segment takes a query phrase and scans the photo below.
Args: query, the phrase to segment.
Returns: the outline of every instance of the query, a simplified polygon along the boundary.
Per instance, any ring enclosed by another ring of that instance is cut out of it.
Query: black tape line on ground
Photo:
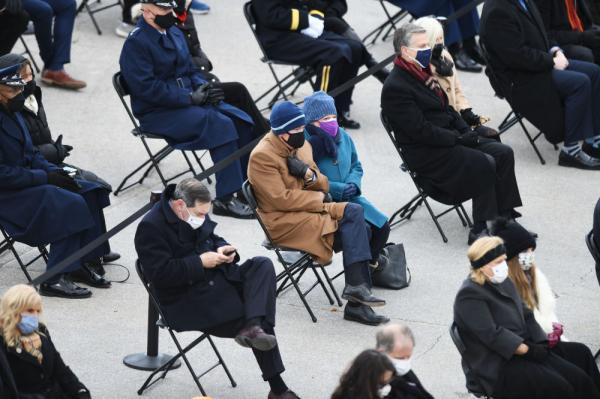
[[[82,258],[96,248],[132,224],[150,210],[153,205],[152,203],[148,203],[142,207],[110,230],[95,239],[66,258],[57,265],[36,278],[32,281],[31,285],[38,285],[61,273],[74,262]],[[212,175],[220,171],[251,151],[264,136],[263,134],[216,164],[195,176],[199,180],[203,180]],[[384,60],[336,88],[327,93],[333,97],[349,89],[368,77],[377,72],[394,60],[396,54],[392,54]],[[463,7],[447,18],[446,23],[450,23],[465,15],[480,4],[485,0],[475,0]]]

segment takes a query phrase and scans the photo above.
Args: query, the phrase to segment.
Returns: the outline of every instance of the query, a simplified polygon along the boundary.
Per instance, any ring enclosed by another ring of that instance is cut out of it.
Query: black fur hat
[[[497,218],[492,224],[489,230],[490,235],[502,238],[506,247],[506,255],[509,260],[530,248],[536,249],[536,242],[534,236],[522,226],[514,220],[509,220],[505,218]]]

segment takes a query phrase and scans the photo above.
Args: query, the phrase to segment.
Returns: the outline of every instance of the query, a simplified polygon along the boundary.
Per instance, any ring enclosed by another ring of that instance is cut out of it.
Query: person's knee
[[[594,56],[593,51],[589,48],[582,46],[574,45],[567,49],[566,53],[568,58],[572,58],[577,60],[582,61],[593,63],[594,61]]]
[[[72,15],[74,16],[76,12],[77,5],[75,0],[62,0],[59,4],[55,10],[57,14],[59,13],[63,14]]]
[[[275,275],[275,269],[273,263],[269,258],[261,256],[258,256],[253,258],[253,262],[256,268],[266,275]]]
[[[347,203],[346,207],[345,208],[343,216],[345,219],[352,220],[364,220],[364,211],[361,205],[352,203]]]
[[[47,22],[51,23],[54,16],[54,12],[52,8],[49,4],[39,1],[41,2],[37,2],[35,8],[29,9],[27,11],[30,17],[34,24],[42,22]]]

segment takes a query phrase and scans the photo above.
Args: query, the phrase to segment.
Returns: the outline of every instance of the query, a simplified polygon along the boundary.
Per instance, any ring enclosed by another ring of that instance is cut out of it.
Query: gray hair
[[[376,334],[376,350],[387,353],[391,353],[394,349],[397,339],[401,337],[404,340],[410,340],[414,347],[415,343],[415,339],[411,329],[407,325],[399,324],[388,324],[380,329]]]
[[[211,194],[207,187],[198,180],[194,178],[186,178],[178,183],[173,194],[173,199],[182,199],[185,203],[187,207],[195,207],[196,202],[207,203],[211,201]]]
[[[394,51],[399,54],[401,47],[409,47],[412,39],[413,34],[426,33],[426,30],[422,27],[412,23],[406,23],[395,31],[393,41]]]

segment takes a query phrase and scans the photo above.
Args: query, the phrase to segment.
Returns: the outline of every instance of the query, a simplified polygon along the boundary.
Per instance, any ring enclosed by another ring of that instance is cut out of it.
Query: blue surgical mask
[[[17,326],[20,331],[23,335],[27,335],[31,334],[37,330],[39,325],[39,320],[38,316],[29,314],[21,314],[21,320]]]
[[[412,58],[423,68],[427,68],[429,66],[432,54],[432,49],[430,48],[420,49],[414,48],[410,48],[409,46],[409,50],[410,49],[417,52],[416,57]]]

